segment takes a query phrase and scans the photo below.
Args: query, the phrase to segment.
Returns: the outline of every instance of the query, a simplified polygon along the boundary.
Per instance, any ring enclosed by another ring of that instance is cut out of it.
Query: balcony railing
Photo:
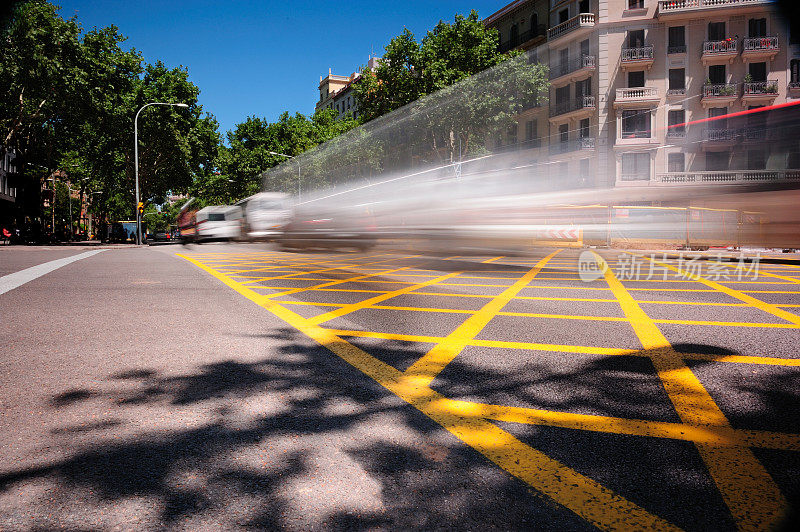
[[[738,135],[738,131],[731,129],[706,129],[703,133],[703,140],[709,142],[730,142],[735,141]]]
[[[594,150],[596,143],[594,137],[584,137],[567,141],[557,142],[551,143],[549,147],[549,154],[553,155],[572,152],[582,150]]]
[[[499,53],[504,53],[540,36],[546,35],[546,25],[540,24],[534,28],[520,33],[516,41],[510,39],[500,43],[499,48]]]
[[[686,53],[687,49],[686,45],[670,45],[672,46],[668,46],[668,54],[675,54]]]
[[[738,41],[734,39],[729,38],[724,40],[714,41],[705,41],[703,44],[703,55],[728,54],[738,53]]]
[[[675,126],[669,126],[666,132],[667,138],[671,138],[675,139],[686,138],[686,127],[684,126],[679,127]]]
[[[795,182],[800,180],[800,170],[769,170],[761,171],[717,171],[695,172],[675,172],[656,174],[655,183],[662,184],[742,184],[758,182],[765,183]]]
[[[767,80],[769,81],[753,82],[748,82],[744,83],[744,96],[777,95],[778,93],[778,80]]]
[[[684,96],[686,95],[686,91],[685,87],[680,89],[668,89],[667,92],[667,96]]]
[[[748,127],[740,129],[740,134],[745,142],[757,142],[766,141],[768,138],[768,129],[764,126],[760,127]],[[774,134],[769,136],[775,138]]]
[[[582,13],[548,30],[547,34],[548,40],[552,40],[568,33],[580,27],[593,27],[595,24],[595,13]]]
[[[555,66],[550,69],[550,79],[552,80],[572,73],[582,69],[592,69],[596,68],[596,56],[590,55],[583,55],[580,59],[568,62],[568,63]]]
[[[647,99],[658,98],[658,89],[654,87],[637,87],[633,88],[618,88],[616,91],[616,102],[631,101],[635,101]]]
[[[708,98],[737,97],[738,88],[738,84],[723,83],[725,84],[709,84],[703,85],[702,92],[702,98]]]
[[[765,36],[763,37],[753,37],[744,39],[743,48],[744,52],[771,51],[779,51],[779,41],[777,36]]]
[[[646,61],[654,59],[654,48],[652,44],[648,46],[632,48],[622,48],[621,63]]]
[[[596,101],[594,96],[583,96],[575,99],[564,102],[558,102],[551,106],[550,111],[550,118],[571,112],[583,109],[594,109],[596,106]]]
[[[747,5],[773,3],[773,0],[661,0],[658,2],[659,8],[659,13],[679,13],[684,11],[688,11],[700,9],[727,7],[741,5]]]

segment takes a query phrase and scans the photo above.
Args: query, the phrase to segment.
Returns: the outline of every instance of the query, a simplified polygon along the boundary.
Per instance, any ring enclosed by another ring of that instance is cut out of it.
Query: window
[[[748,170],[762,170],[766,168],[766,161],[765,152],[762,150],[748,150],[747,154],[748,166]]]
[[[568,103],[570,96],[570,85],[565,85],[567,86],[561,87],[556,89],[556,105]]]
[[[519,35],[518,26],[515,24],[511,26],[510,33],[510,45],[512,48],[516,47],[519,43]]]
[[[668,31],[668,53],[686,53],[685,26],[676,26],[674,27],[670,27]]]
[[[589,55],[590,45],[588,38],[580,43],[580,52],[581,56]]]
[[[592,186],[594,182],[594,177],[592,174],[592,167],[590,159],[580,159],[580,174],[578,186],[584,187],[588,186]]]
[[[708,111],[709,118],[712,119],[716,118],[716,120],[709,120],[708,124],[710,129],[714,130],[718,130],[727,129],[727,118],[719,118],[716,117],[725,117],[728,113],[727,107],[722,108],[710,108]]]
[[[590,120],[588,118],[580,120],[579,131],[579,138],[588,138],[590,135]]]
[[[561,75],[566,75],[569,71],[569,48],[565,48],[559,51],[559,61],[560,71]]]
[[[667,136],[681,138],[685,137],[686,126],[685,123],[685,110],[681,109],[673,110],[668,111],[668,123]]]
[[[790,33],[789,40],[789,45],[795,45],[800,44],[800,23],[794,20],[790,21],[790,25],[789,32]]]
[[[628,32],[628,46],[631,48],[640,48],[644,46],[644,42],[645,34],[644,30],[634,30]]]
[[[795,149],[789,152],[787,158],[787,169],[800,169],[800,150]]]
[[[753,82],[762,82],[767,80],[767,66],[766,62],[761,62],[757,63],[750,63],[748,68],[749,73],[752,78]]]
[[[685,153],[670,153],[668,156],[668,172],[685,172]]]
[[[622,155],[622,166],[621,179],[625,181],[634,180],[649,180],[650,176],[650,155],[647,153],[626,153]]]
[[[650,110],[636,109],[638,110],[624,110],[622,113],[622,139],[639,138],[651,138],[651,114]]]
[[[628,87],[631,88],[640,87],[644,87],[644,71],[630,71],[628,74]]]
[[[675,69],[669,69],[669,91],[674,94],[681,94],[685,93],[685,68],[677,68]]]
[[[579,13],[589,13],[590,11],[590,4],[589,0],[580,0],[579,5]]]
[[[800,84],[800,59],[792,59],[790,63],[790,83],[795,84]]]
[[[565,143],[568,142],[569,137],[568,130],[568,124],[563,124],[559,126],[559,138],[561,143]]]
[[[725,22],[713,22],[708,24],[708,41],[723,41],[726,37],[725,26]]]
[[[582,101],[582,97],[591,95],[591,77],[586,79],[575,83],[575,93],[576,99]]]
[[[628,0],[628,9],[643,9],[644,7],[644,0]]]
[[[564,9],[560,11],[559,10],[558,17],[559,24],[566,22],[569,18],[568,11],[568,9]]]
[[[725,84],[727,79],[726,74],[726,65],[710,65],[708,71],[708,78],[712,84]]]
[[[530,120],[526,122],[525,141],[531,141],[537,138],[537,133],[538,129],[536,120]]]
[[[509,126],[507,130],[507,138],[509,144],[517,144],[518,128],[518,124],[514,123]]]
[[[727,171],[729,168],[730,153],[726,151],[720,152],[706,152],[706,171]]]
[[[749,37],[765,37],[767,34],[766,18],[761,18],[757,19],[749,19],[748,24],[748,31]]]
[[[538,14],[534,12],[531,16],[530,23],[530,28],[531,36],[538,36],[538,24]]]

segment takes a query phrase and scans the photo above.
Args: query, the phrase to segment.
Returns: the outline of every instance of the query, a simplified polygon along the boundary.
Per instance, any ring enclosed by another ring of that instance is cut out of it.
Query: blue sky
[[[80,0],[53,0],[62,7],[61,16],[67,18],[76,13],[85,30],[115,24],[128,39],[127,44],[140,50],[147,61],[163,60],[170,67],[185,65],[188,69],[190,78],[201,90],[200,103],[219,120],[222,134],[252,114],[274,121],[282,111],[312,113],[318,96],[319,77],[332,68],[335,74],[348,75],[366,63],[371,52],[379,56],[388,41],[407,27],[419,38],[440,20],[451,21],[456,13],[466,14],[473,8],[484,18],[506,4],[501,0],[473,0],[469,2],[445,0],[366,1],[352,0],[346,2],[314,1],[215,1],[198,0],[121,2]]]

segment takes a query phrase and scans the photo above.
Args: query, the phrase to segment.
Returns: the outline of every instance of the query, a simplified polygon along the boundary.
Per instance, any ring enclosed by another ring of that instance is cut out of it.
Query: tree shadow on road
[[[121,521],[127,514],[118,509],[132,504],[143,517],[132,528],[224,526],[257,529],[493,528],[589,529],[577,516],[527,487],[448,434],[442,428],[322,347],[311,345],[296,331],[286,328],[267,335],[282,345],[275,354],[253,362],[229,360],[203,365],[186,374],[166,375],[152,368],[136,367],[109,376],[103,387],[67,390],[51,400],[52,413],[102,410],[115,414],[115,425],[88,425],[62,459],[14,468],[7,464],[0,469],[0,504],[8,510],[0,522],[12,528],[24,518],[46,529],[57,524],[90,529]],[[515,401],[547,409],[633,417],[646,406],[654,408],[664,399],[654,395],[646,359],[633,357],[596,357],[551,376],[532,359],[512,371],[467,364],[459,358],[438,378],[434,386],[448,396],[506,404]],[[693,500],[682,512],[672,512],[643,494],[650,488],[644,475],[622,494],[687,528],[700,528],[720,513],[704,479],[697,480],[698,471],[681,475],[682,462],[673,460],[656,473],[661,485],[655,492]],[[618,461],[626,452],[625,444],[563,429],[557,434],[542,427],[530,433],[514,432],[533,448],[570,451],[560,458],[580,472],[610,480],[623,479]],[[370,352],[387,361],[421,357],[425,350],[417,345],[385,341]],[[14,507],[12,493],[47,485],[46,493]],[[590,459],[601,445],[616,449],[595,465]],[[111,521],[103,522],[85,507],[101,507]],[[69,426],[57,435],[69,438]],[[700,514],[712,517],[695,521]]]

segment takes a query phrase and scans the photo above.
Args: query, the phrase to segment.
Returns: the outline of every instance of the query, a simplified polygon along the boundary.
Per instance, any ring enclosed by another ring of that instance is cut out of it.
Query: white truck
[[[196,216],[196,241],[225,240],[233,240],[241,237],[243,219],[241,206],[227,206],[221,205],[219,206],[209,206],[197,211]]]

